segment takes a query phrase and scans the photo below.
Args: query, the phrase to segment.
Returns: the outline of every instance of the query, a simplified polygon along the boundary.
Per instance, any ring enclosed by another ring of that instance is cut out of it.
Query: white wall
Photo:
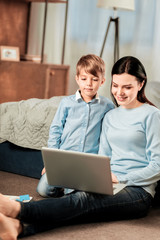
[[[160,30],[159,26],[160,22],[160,13],[159,15],[160,4],[160,0],[135,0],[135,12],[123,11],[118,11],[118,15],[120,18],[120,57],[127,55],[132,55],[139,58],[144,65],[148,76],[148,81],[156,81],[160,82],[160,65],[159,67],[160,59]],[[98,1],[94,0],[69,0],[67,31],[65,58],[65,64],[70,65],[70,75],[69,94],[74,93],[77,88],[74,77],[75,75],[75,67],[78,60],[81,56],[89,53],[93,53],[99,55],[101,48],[106,28],[109,18],[114,13],[110,10],[95,7]],[[65,4],[54,3],[49,3],[48,6],[47,23],[45,45],[46,62],[56,64],[61,64],[61,59],[64,24],[65,8]],[[43,24],[44,10],[44,3],[32,3],[31,25],[29,39],[29,47],[28,52],[31,54],[40,54]],[[106,82],[99,92],[105,96],[110,96],[109,89],[111,79],[110,74],[113,62],[114,25],[112,23],[109,33],[102,58],[103,58],[106,64]]]

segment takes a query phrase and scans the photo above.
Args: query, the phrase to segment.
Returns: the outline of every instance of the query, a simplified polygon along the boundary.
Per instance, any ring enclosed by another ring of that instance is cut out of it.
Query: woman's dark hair
[[[138,93],[137,97],[138,101],[142,102],[143,103],[147,103],[154,106],[154,104],[149,101],[145,95],[145,88],[147,81],[147,77],[144,66],[142,64],[137,58],[130,56],[126,56],[124,57],[123,57],[116,62],[113,67],[111,73],[112,77],[115,74],[121,74],[126,73],[136,77],[137,81],[140,83],[142,83],[144,81],[143,87],[141,89]],[[118,107],[118,105],[116,100],[113,96],[112,93],[111,93],[113,100]],[[111,89],[112,87],[112,82],[111,84]]]

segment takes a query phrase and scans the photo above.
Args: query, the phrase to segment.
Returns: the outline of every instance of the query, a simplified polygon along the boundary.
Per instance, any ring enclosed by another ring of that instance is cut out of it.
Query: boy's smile
[[[78,85],[81,92],[81,95],[84,100],[84,101],[88,102],[92,100],[97,93],[97,92],[99,88],[104,82],[105,80],[99,72],[98,77],[86,72],[84,69],[81,69],[79,76],[76,76],[76,80]]]

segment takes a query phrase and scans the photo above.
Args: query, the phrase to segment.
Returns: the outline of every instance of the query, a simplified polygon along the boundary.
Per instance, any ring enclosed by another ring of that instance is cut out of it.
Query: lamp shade
[[[97,7],[109,8],[116,9],[120,9],[133,11],[135,8],[134,4],[134,0],[98,0],[97,5]]]

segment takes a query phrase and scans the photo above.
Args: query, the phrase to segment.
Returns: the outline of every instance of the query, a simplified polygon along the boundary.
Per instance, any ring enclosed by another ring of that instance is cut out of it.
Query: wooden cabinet
[[[28,34],[30,22],[30,17],[31,3],[34,2],[40,3],[44,2],[47,6],[47,3],[62,3],[67,4],[67,1],[55,0],[46,0],[48,1],[42,0],[0,0],[0,45],[15,46],[19,47],[21,55],[23,55],[27,53],[28,43]],[[44,23],[45,25],[45,20]],[[43,35],[42,38],[44,37]]]
[[[0,103],[10,101],[14,101],[25,100],[29,98],[49,98],[53,96],[67,95],[68,86],[69,70],[69,66],[62,65],[44,64],[35,63],[26,61],[22,62],[0,61]]]
[[[29,61],[22,61],[18,62],[8,61],[0,61],[0,103],[10,101],[17,101],[30,98],[49,98],[53,96],[64,95],[68,93],[69,66],[63,65],[46,64],[42,63],[36,63]],[[41,0],[0,0],[0,45],[5,46],[19,47],[21,56],[27,54],[29,19],[30,15],[30,10],[31,2],[46,2]],[[52,1],[48,1],[48,2],[57,3],[66,3],[66,1]]]
[[[30,4],[24,1],[4,0],[0,0],[0,45],[10,46],[14,46],[19,47],[20,51],[21,54],[25,54],[27,46],[27,42],[28,26],[30,7]]]

